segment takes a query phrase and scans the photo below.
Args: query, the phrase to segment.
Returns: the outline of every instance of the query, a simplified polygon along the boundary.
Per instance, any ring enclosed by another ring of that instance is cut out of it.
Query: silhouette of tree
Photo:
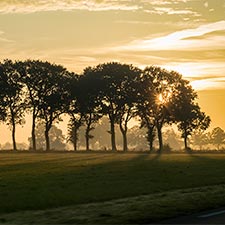
[[[102,116],[99,99],[94,86],[92,82],[90,82],[88,75],[86,77],[86,74],[88,74],[88,67],[85,71],[84,69],[84,75],[80,77],[79,84],[79,94],[77,99],[79,103],[80,107],[80,111],[83,116],[83,125],[85,125],[85,133],[86,151],[90,150],[89,144],[89,140],[93,138],[94,136],[89,133],[95,129],[95,127],[94,126]]]
[[[40,92],[38,97],[40,101],[38,102],[39,108],[39,112],[38,117],[45,121],[45,128],[46,150],[49,152],[50,148],[49,132],[54,122],[60,121],[60,116],[64,113],[68,112],[69,102],[70,98],[69,97],[69,87],[71,79],[70,78],[72,75],[63,67],[59,65],[51,64],[48,62],[43,62],[42,73],[41,86],[42,84],[42,91]]]
[[[147,136],[146,138],[147,130],[146,128],[139,129],[141,128],[137,125],[136,125],[129,129],[127,134],[129,142],[129,145],[136,150],[144,150],[148,149]]]
[[[2,67],[0,63],[0,121],[5,121],[6,119],[7,113],[6,108],[7,104],[6,99],[8,91],[7,84],[7,76],[5,75],[3,67]]]
[[[78,132],[83,123],[83,114],[81,111],[81,103],[78,99],[82,99],[78,96],[81,95],[80,91],[81,89],[79,85],[80,81],[80,77],[77,76],[79,75],[74,74],[70,77],[69,94],[69,107],[67,110],[67,112],[70,117],[70,119],[68,125],[68,141],[72,143],[73,145],[74,151],[77,151],[78,136]]]
[[[209,134],[204,132],[205,131],[199,130],[195,130],[197,131],[194,131],[191,137],[192,143],[194,145],[199,147],[199,150],[201,150],[204,148],[202,147],[210,143],[209,136]]]
[[[154,96],[153,91],[154,88],[151,74],[146,71],[141,75],[139,82],[139,84],[137,87],[137,97],[138,95],[137,102],[137,113],[138,115],[141,119],[141,127],[139,128],[147,128],[146,135],[147,140],[149,145],[149,149],[151,153],[153,150],[153,143],[155,136],[155,120],[153,110],[153,105],[155,100]]]
[[[112,151],[117,151],[116,143],[115,124],[121,122],[121,128],[122,126],[122,121],[124,126],[126,126],[129,116],[128,116],[125,123],[124,117],[124,116],[128,111],[128,105],[122,105],[125,103],[123,99],[124,99],[124,95],[126,86],[123,86],[126,84],[125,79],[127,77],[131,74],[131,66],[114,62],[104,64],[100,64],[93,68],[88,68],[85,73],[89,80],[95,88],[94,89],[98,96],[97,98],[100,103],[99,111],[108,116],[110,123],[110,131],[111,139]],[[127,128],[123,127],[124,134]]]
[[[91,76],[95,78],[95,85],[98,81],[99,85],[97,86],[98,90],[95,90],[99,93],[99,97],[101,100],[101,109],[104,114],[109,116],[108,117],[110,122],[110,126],[111,144],[112,151],[116,151],[117,149],[116,145],[115,130],[115,123],[117,122],[118,118],[117,119],[119,109],[116,101],[117,99],[117,82],[116,77],[118,76],[119,72],[118,67],[119,63],[109,63],[105,64],[101,64],[91,70],[90,68],[88,72],[90,78],[90,76]]]
[[[98,121],[95,125],[95,129],[93,131],[93,135],[99,138],[92,144],[95,145],[96,145],[96,141],[100,149],[104,150],[109,149],[111,145],[110,143],[109,128],[109,121],[107,117],[105,116],[102,117],[102,118],[98,120]]]
[[[163,133],[164,138],[164,142],[168,144],[171,148],[172,149],[176,150],[180,150],[182,147],[183,142],[179,135],[179,133],[175,132],[173,128],[172,127],[168,127],[168,129],[167,127]]]
[[[125,64],[121,66],[121,70],[120,72],[123,78],[123,79],[119,84],[117,88],[117,92],[118,98],[117,102],[119,110],[118,115],[118,121],[120,129],[123,139],[123,151],[127,151],[128,149],[127,135],[128,127],[128,123],[131,119],[135,117],[137,113],[136,110],[137,98],[139,97],[136,90],[138,85],[139,85],[138,81],[141,73],[141,70],[131,65],[125,65]]]
[[[182,133],[182,138],[184,138],[184,140],[185,150],[189,150],[187,142],[188,136],[189,136],[196,130],[205,130],[209,127],[210,123],[210,117],[205,115],[205,113],[201,111],[199,106],[196,102],[197,95],[195,91],[193,90],[188,81],[182,79],[177,83],[176,92],[174,92],[173,99],[173,104],[172,111],[174,118],[174,122],[175,120],[178,124],[178,128]]]
[[[64,134],[63,136],[62,130],[58,128],[54,125],[52,125],[52,127],[49,133],[49,140],[51,144],[51,148],[55,150],[63,150],[66,148],[65,139]],[[44,150],[46,146],[45,133],[45,125],[43,122],[39,122],[36,126],[36,146],[38,150]],[[32,137],[29,137],[28,140],[30,144],[30,146],[34,146],[33,145]]]
[[[32,129],[31,133],[32,141],[32,149],[36,151],[36,140],[35,133],[36,121],[40,112],[40,105],[42,104],[43,98],[41,97],[45,88],[46,84],[45,85],[46,79],[44,78],[47,74],[46,68],[49,64],[50,63],[40,61],[38,60],[26,60],[25,62],[21,62],[21,61],[16,63],[17,70],[20,72],[22,82],[25,84],[26,88],[25,98],[29,100],[29,104],[28,105],[27,110],[31,112],[32,116]]]
[[[142,121],[142,126],[145,126],[148,130],[147,134],[148,140],[150,147],[150,152],[154,148],[152,147],[155,135],[155,128],[157,131],[159,146],[159,153],[162,152],[163,148],[162,127],[163,129],[164,124],[170,124],[173,122],[173,118],[171,112],[172,103],[173,95],[176,90],[176,84],[181,78],[181,76],[168,71],[159,67],[150,66],[152,67],[146,67],[144,70],[140,80],[140,89],[139,87],[140,95],[140,99],[138,105],[138,113]]]
[[[4,98],[5,99],[4,104],[6,104],[5,107],[7,113],[6,116],[7,123],[10,127],[12,130],[12,134],[13,150],[17,150],[16,140],[15,136],[16,132],[16,124],[25,124],[24,115],[27,103],[25,98],[24,97],[24,87],[22,81],[21,83],[20,75],[17,71],[14,62],[10,60],[3,60],[5,61],[1,64],[2,70],[2,77],[4,77],[4,88],[7,94]]]
[[[210,137],[210,141],[213,145],[217,147],[218,150],[220,150],[220,146],[224,144],[225,144],[225,133],[223,129],[219,127],[214,128],[211,132]]]
[[[74,151],[77,151],[78,147],[77,148],[79,136],[78,133],[79,130],[82,125],[82,116],[78,113],[74,114],[70,114],[70,119],[68,125],[68,141],[72,143],[73,145]]]
[[[93,138],[95,126],[98,126],[99,119],[104,115],[108,116],[110,128],[111,146],[112,151],[117,151],[116,140],[116,131],[118,124],[122,135],[123,145],[123,151],[128,151],[127,131],[128,133],[128,123],[134,116],[139,116],[141,123],[141,127],[147,128],[147,138],[151,152],[153,149],[153,142],[157,134],[159,145],[159,152],[163,151],[163,140],[162,129],[165,124],[169,124],[176,123],[184,139],[185,149],[188,149],[187,139],[194,131],[207,129],[210,123],[210,119],[205,113],[201,111],[200,107],[196,102],[197,95],[190,85],[188,81],[184,80],[180,74],[173,71],[168,71],[156,66],[146,67],[143,71],[130,65],[112,62],[101,64],[95,67],[90,67],[86,68],[81,76],[69,72],[62,66],[36,60],[30,60],[13,62],[10,60],[5,60],[0,67],[0,120],[8,123],[12,129],[13,149],[17,149],[15,137],[16,124],[22,124],[25,122],[24,117],[24,112],[31,112],[32,116],[32,129],[31,133],[32,141],[32,148],[36,151],[36,136],[35,134],[36,120],[40,119],[44,121],[45,129],[46,150],[50,150],[49,132],[52,127],[54,122],[58,122],[62,113],[68,113],[70,117],[68,128],[69,140],[74,144],[74,150],[77,150],[78,133],[80,126],[85,125],[85,133],[86,149],[89,150],[89,141]]]

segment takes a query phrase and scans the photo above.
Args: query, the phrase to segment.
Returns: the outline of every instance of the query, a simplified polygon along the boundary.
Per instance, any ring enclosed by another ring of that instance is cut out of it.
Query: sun
[[[157,100],[157,104],[160,105],[164,105],[169,102],[170,98],[171,98],[172,94],[171,92],[164,92],[159,94],[158,93]]]
[[[158,102],[162,104],[164,103],[163,95],[160,93],[158,96]]]

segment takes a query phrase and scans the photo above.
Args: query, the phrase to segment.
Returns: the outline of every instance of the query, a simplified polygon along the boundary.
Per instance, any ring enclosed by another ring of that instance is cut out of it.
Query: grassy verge
[[[224,171],[225,165],[225,155],[192,155],[178,154],[160,156],[144,154],[77,154],[69,153],[65,154],[55,153],[45,154],[15,153],[7,154],[0,154],[0,222],[21,223],[30,223],[34,222],[43,223],[140,223],[155,221],[164,218],[219,206],[225,205],[224,194],[225,175]]]
[[[30,211],[26,211],[0,215],[0,222],[12,224],[141,224],[152,223],[175,216],[187,215],[194,212],[217,207],[224,205],[225,194],[224,191],[225,185],[218,185],[206,187],[163,192],[159,194],[144,195],[133,197],[107,201],[99,203],[79,204],[74,206],[62,207],[54,209]]]

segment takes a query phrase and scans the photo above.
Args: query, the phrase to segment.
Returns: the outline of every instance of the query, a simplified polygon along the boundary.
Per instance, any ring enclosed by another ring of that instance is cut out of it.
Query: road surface
[[[166,220],[159,223],[160,224],[221,224],[225,225],[225,206],[224,208],[220,208],[215,210],[212,210],[204,212],[194,214],[189,216],[185,216],[177,218]]]

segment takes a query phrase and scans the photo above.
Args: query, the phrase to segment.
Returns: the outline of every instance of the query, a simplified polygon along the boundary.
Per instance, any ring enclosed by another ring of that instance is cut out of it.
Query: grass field
[[[206,154],[200,155],[170,154],[161,156],[144,154],[121,154],[113,153],[97,154],[91,153],[87,154],[81,153],[0,153],[0,223],[27,224],[35,223],[42,224],[55,224],[110,223],[125,224],[153,222],[179,215],[184,215],[197,211],[225,205],[225,155],[216,154],[212,155]]]

